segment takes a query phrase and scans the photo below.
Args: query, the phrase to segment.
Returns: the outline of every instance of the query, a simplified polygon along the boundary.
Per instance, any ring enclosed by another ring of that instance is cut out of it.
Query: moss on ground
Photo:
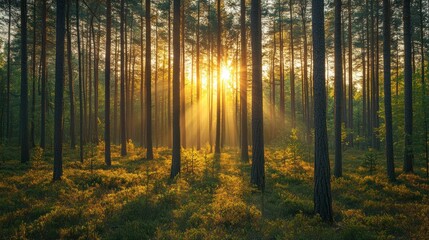
[[[0,237],[6,239],[303,239],[425,239],[429,234],[429,187],[428,180],[418,175],[399,175],[397,183],[387,182],[382,164],[376,165],[376,169],[372,174],[363,165],[365,152],[351,151],[345,153],[344,178],[332,179],[333,206],[336,221],[331,225],[326,224],[313,214],[313,165],[309,154],[290,154],[289,150],[270,148],[266,149],[266,191],[262,194],[249,184],[250,163],[240,162],[237,148],[226,149],[218,160],[206,148],[199,151],[188,149],[183,151],[182,174],[174,181],[169,181],[170,151],[164,148],[155,149],[155,160],[144,160],[144,150],[133,146],[131,155],[122,159],[119,155],[120,148],[114,145],[112,167],[108,168],[104,165],[102,144],[89,148],[84,164],[78,161],[78,153],[69,150],[65,152],[63,180],[59,182],[52,182],[52,153],[46,152],[44,158],[36,148],[33,161],[25,166],[13,157],[17,149],[5,147],[5,156],[0,164]],[[419,172],[424,167],[418,166]]]

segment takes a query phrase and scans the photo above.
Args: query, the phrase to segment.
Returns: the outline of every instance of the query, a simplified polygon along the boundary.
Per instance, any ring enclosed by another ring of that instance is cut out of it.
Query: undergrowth
[[[399,175],[397,183],[388,183],[382,164],[370,172],[362,163],[367,155],[363,152],[347,152],[344,161],[344,178],[332,179],[333,210],[335,218],[333,224],[326,224],[313,214],[313,165],[310,154],[297,145],[289,145],[286,149],[266,148],[266,190],[262,194],[249,184],[250,163],[241,162],[238,149],[225,149],[220,158],[216,158],[207,147],[200,150],[192,149],[182,149],[182,170],[180,176],[173,181],[168,180],[171,161],[170,149],[154,148],[155,159],[149,161],[144,158],[146,151],[129,142],[133,152],[126,157],[120,157],[119,146],[112,146],[112,167],[105,167],[103,157],[103,144],[89,147],[84,163],[80,163],[77,152],[69,150],[65,151],[64,174],[61,182],[52,182],[52,152],[44,152],[37,147],[33,153],[33,161],[23,165],[14,156],[18,149],[2,147],[2,158],[0,168],[0,237],[6,239],[247,239],[425,239],[429,234],[429,186],[427,180],[418,175]]]

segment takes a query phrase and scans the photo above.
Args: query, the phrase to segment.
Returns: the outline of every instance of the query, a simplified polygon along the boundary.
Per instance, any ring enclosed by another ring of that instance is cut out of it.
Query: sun
[[[226,66],[222,66],[221,71],[221,79],[225,82],[229,82],[231,77],[230,69]]]

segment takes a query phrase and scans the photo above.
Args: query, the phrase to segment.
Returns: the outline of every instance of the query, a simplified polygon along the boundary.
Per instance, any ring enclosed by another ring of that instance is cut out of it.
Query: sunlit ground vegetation
[[[240,159],[238,149],[229,148],[218,158],[211,154],[208,147],[198,151],[190,149],[183,150],[182,173],[173,181],[169,180],[171,157],[169,148],[154,148],[155,160],[144,160],[145,151],[128,142],[129,154],[126,158],[120,157],[120,146],[113,146],[113,162],[110,168],[106,167],[103,160],[104,144],[87,148],[84,164],[78,161],[78,152],[66,151],[65,156],[63,181],[52,182],[52,171],[53,153],[34,148],[30,164],[20,164],[14,153],[19,149],[3,147],[0,165],[0,237],[8,239],[155,239],[426,239],[429,233],[429,184],[423,175],[415,174],[410,175],[400,174],[396,183],[388,183],[385,174],[383,153],[349,150],[344,155],[344,177],[332,181],[334,220],[333,225],[323,223],[318,216],[313,216],[313,161],[311,151],[293,143],[284,148],[266,148],[266,188],[263,194],[249,184],[250,163],[243,163]],[[424,166],[416,161],[416,172],[424,173]]]

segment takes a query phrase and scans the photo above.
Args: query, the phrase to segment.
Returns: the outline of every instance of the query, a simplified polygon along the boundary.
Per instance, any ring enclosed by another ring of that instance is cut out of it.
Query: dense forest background
[[[41,0],[22,1],[0,0],[0,171],[5,176],[0,183],[0,222],[6,225],[3,236],[39,238],[110,237],[174,238],[177,233],[182,238],[209,237],[210,222],[215,222],[221,238],[248,238],[250,233],[262,238],[314,238],[318,232],[327,239],[335,230],[323,222],[337,222],[337,238],[426,238],[428,231],[428,180],[428,91],[426,84],[429,74],[429,0],[367,0],[312,0],[200,0],[118,1],[78,0],[55,1]],[[77,212],[59,203],[61,199],[75,207],[74,194],[83,202]],[[399,226],[396,220],[411,224],[414,218],[420,221],[413,226]],[[84,212],[94,208],[95,221],[88,224],[91,214]],[[120,226],[127,215],[136,222]],[[55,218],[66,217],[63,224],[54,225]],[[139,215],[154,218],[153,226]],[[71,211],[63,216],[56,211],[63,208]],[[94,206],[97,199],[105,202],[103,206]],[[295,233],[299,225],[311,226]],[[210,195],[219,201],[208,204]],[[198,209],[194,202],[209,206]],[[294,232],[285,234],[281,228]],[[240,227],[248,230],[235,232]]]

